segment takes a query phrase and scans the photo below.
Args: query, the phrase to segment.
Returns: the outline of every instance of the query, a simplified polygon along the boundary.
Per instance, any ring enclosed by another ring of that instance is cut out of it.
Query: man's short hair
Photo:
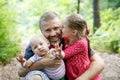
[[[57,17],[57,18],[61,19],[60,18],[57,14],[57,13],[51,11],[47,11],[49,12],[45,12],[40,18],[39,25],[40,29],[41,27],[42,26],[44,22],[50,22],[48,21],[52,20]]]

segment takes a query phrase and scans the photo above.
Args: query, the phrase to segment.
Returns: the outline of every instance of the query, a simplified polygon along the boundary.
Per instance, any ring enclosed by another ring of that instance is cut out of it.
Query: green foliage
[[[120,7],[120,0],[100,0],[100,7],[101,5],[100,9],[103,10],[105,10],[107,8],[111,8],[115,10],[115,9]],[[104,5],[104,6],[103,7],[103,5]]]
[[[20,15],[18,17],[21,22],[20,25],[21,23],[20,27],[22,27],[26,29],[26,35],[35,33],[39,33],[40,31],[38,25],[39,18],[44,12],[49,11],[53,11],[57,13],[62,17],[60,18],[64,18],[67,14],[72,13],[76,13],[77,11],[77,0],[22,0],[20,4],[18,4],[20,8],[19,9]],[[91,35],[92,46],[100,50],[102,49],[108,51],[120,52],[119,43],[120,45],[119,38],[120,38],[118,32],[120,28],[119,27],[120,10],[119,9],[115,10],[119,6],[118,3],[120,2],[119,0],[115,0],[114,2],[111,0],[100,0],[99,2],[101,13],[101,27],[95,32],[96,33]],[[93,6],[92,8],[93,3],[92,2],[93,0],[88,1],[86,0],[81,0],[80,5],[80,14],[81,14],[85,17],[87,22],[88,22],[88,26],[90,27],[92,31],[91,30],[92,34],[94,29],[93,24]],[[106,9],[110,7],[112,9]]]
[[[57,13],[63,18],[68,14],[71,13],[77,13],[77,0],[0,0],[0,64],[5,64],[10,61],[12,57],[16,56],[20,51],[20,49],[19,44],[21,40],[20,38],[22,38],[27,35],[27,38],[29,34],[38,33],[40,32],[38,23],[39,19],[39,18],[44,12],[49,11],[53,11]],[[104,10],[102,11],[101,12],[101,27],[95,32],[96,33],[91,35],[91,45],[95,48],[99,50],[102,50],[111,52],[111,51],[115,52],[120,53],[120,33],[119,35],[120,27],[120,8],[117,7],[120,7],[120,1],[118,0],[100,0],[100,10]],[[80,14],[87,18],[86,19],[88,23],[88,27],[89,25],[91,29],[95,28],[93,27],[93,15],[92,0],[89,1],[85,0],[81,0],[80,5]],[[111,8],[112,9],[107,9],[107,8]]]
[[[53,11],[60,15],[62,19],[66,14],[71,13],[76,13],[77,11],[76,6],[77,4],[78,3],[73,0],[23,0],[21,3],[22,7],[21,5],[21,10],[23,10],[22,12],[25,12],[20,14],[24,14],[21,16],[19,17],[22,17],[24,15],[24,19],[22,21],[26,22],[26,23],[25,25],[30,27],[26,29],[32,30],[33,33],[36,33],[37,30],[37,32],[41,31],[39,29],[39,22],[38,22],[40,17],[44,12],[49,11]],[[24,9],[23,8],[24,6]]]
[[[119,8],[115,10],[110,9],[104,10],[106,11],[101,11],[101,27],[94,33],[96,34],[93,34],[91,38],[92,40],[91,39],[92,45],[93,47],[99,49],[97,50],[102,50],[111,52],[111,51],[113,52],[120,53],[120,33],[119,35],[120,27],[120,22],[119,24],[120,20],[120,14],[119,16],[120,12],[120,8]]]
[[[16,30],[17,30],[16,24],[16,20],[14,19],[16,19],[16,15],[17,13],[13,10],[13,6],[9,6],[13,3],[12,2],[4,1],[6,0],[1,0],[0,3],[0,64],[7,64],[5,63],[10,62],[11,58],[15,56],[20,50],[19,44],[20,40],[17,35],[18,34]]]

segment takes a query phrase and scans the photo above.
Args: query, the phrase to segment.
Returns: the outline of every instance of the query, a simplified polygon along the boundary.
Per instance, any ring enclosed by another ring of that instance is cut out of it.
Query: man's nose
[[[51,36],[55,36],[56,34],[56,33],[53,29],[50,34]]]

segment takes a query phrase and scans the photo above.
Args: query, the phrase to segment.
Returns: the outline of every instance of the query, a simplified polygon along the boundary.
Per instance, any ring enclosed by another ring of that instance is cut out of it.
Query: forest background
[[[62,19],[67,15],[73,13],[79,13],[85,17],[89,27],[91,31],[90,35],[91,45],[95,50],[100,51],[108,52],[109,53],[120,54],[120,33],[119,35],[120,27],[120,0],[0,0],[0,65],[4,65],[10,62],[12,58],[16,56],[21,52],[21,48],[20,44],[27,38],[28,38],[33,34],[35,34],[40,33],[39,26],[38,21],[39,23],[39,19],[42,14],[47,11],[53,11],[60,15],[61,19]]]

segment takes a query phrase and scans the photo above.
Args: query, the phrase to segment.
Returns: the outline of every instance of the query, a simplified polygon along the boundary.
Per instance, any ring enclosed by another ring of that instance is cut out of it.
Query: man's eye
[[[46,32],[50,32],[50,30],[46,30]]]
[[[56,27],[55,26],[54,30],[58,30],[60,28]]]
[[[36,46],[33,48],[36,49],[38,47]]]
[[[62,27],[63,28],[64,28],[63,24]]]

